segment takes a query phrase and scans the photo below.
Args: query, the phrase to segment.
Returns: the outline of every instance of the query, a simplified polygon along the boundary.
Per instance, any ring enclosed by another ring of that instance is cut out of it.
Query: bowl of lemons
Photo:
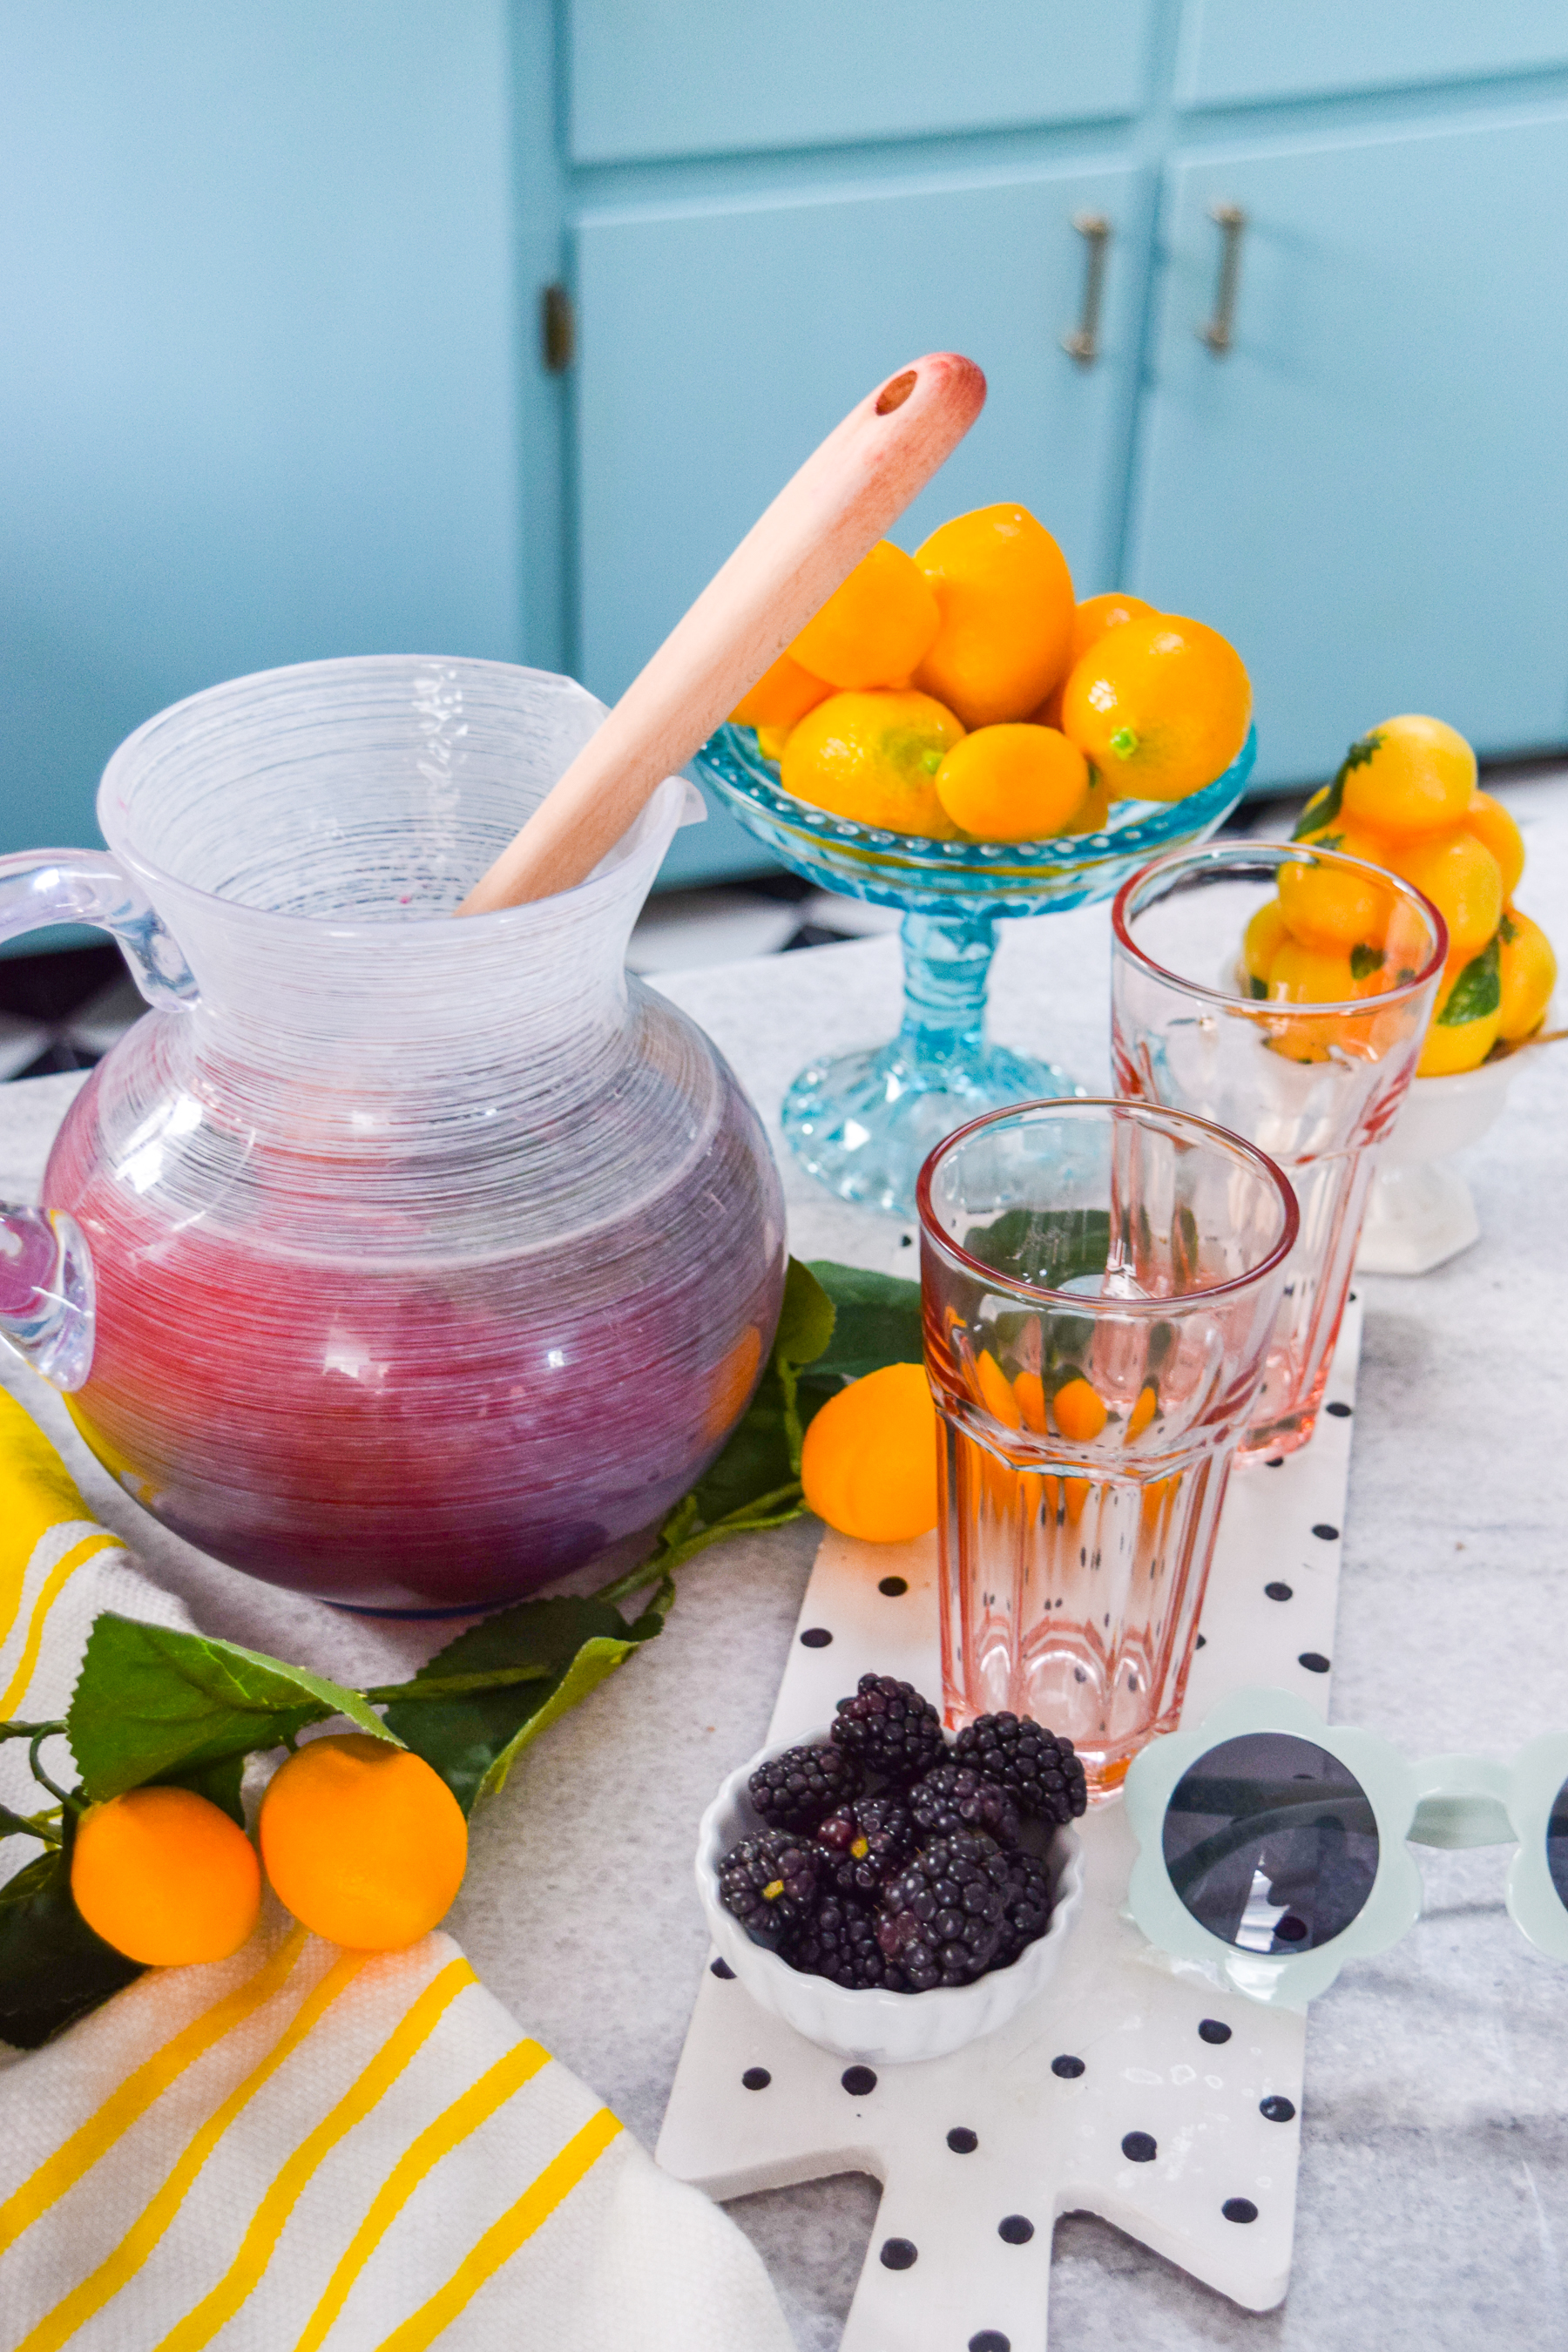
[[[1067,562],[1051,534],[1024,507],[998,504],[943,523],[912,556],[884,541],[873,550],[698,754],[697,771],[732,813],[786,865],[825,889],[900,910],[905,986],[902,1026],[889,1042],[806,1066],[784,1099],[783,1129],[806,1170],[843,1198],[910,1217],[919,1168],[932,1147],[967,1119],[1005,1104],[1083,1091],[1052,1061],[1002,1047],[986,1036],[987,982],[999,919],[1052,913],[1108,898],[1156,854],[1205,839],[1237,803],[1256,757],[1249,680],[1236,650],[1211,627],[1115,593],[1077,601]]]
[[[1293,837],[1305,844],[1357,856],[1413,884],[1437,908],[1447,929],[1447,955],[1417,1068],[1395,1123],[1380,1146],[1356,1262],[1369,1273],[1422,1274],[1446,1262],[1478,1238],[1479,1224],[1468,1185],[1448,1160],[1483,1135],[1501,1112],[1519,1052],[1542,1034],[1556,979],[1556,957],[1544,931],[1515,901],[1527,856],[1521,830],[1507,807],[1479,786],[1476,753],[1458,730],[1428,714],[1398,714],[1352,742],[1332,781],[1310,799]],[[1254,996],[1295,1001],[1348,1000],[1384,986],[1378,958],[1348,929],[1320,909],[1315,929],[1272,900],[1256,915],[1241,950],[1247,983]]]

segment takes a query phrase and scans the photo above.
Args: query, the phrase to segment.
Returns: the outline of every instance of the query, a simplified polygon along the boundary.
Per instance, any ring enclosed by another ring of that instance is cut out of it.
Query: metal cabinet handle
[[[1215,203],[1209,207],[1209,216],[1221,228],[1222,239],[1214,314],[1196,330],[1200,338],[1216,356],[1224,356],[1232,348],[1234,320],[1238,290],[1242,237],[1248,219],[1244,209],[1236,204]]]
[[[1093,364],[1100,355],[1098,340],[1108,248],[1113,232],[1110,222],[1101,215],[1080,211],[1073,216],[1072,227],[1086,240],[1084,284],[1081,314],[1079,325],[1062,336],[1062,348],[1084,367]]]

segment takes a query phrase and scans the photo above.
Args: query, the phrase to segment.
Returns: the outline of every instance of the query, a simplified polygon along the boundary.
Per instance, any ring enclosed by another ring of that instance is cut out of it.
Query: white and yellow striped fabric
[[[589,2089],[516,2026],[445,1934],[395,1954],[349,1953],[305,1933],[270,1898],[257,1935],[227,1963],[149,1972],[39,2052],[0,2054],[0,2344],[19,2352],[496,2352],[572,2346],[574,2352],[787,2352],[791,2339],[758,2256],[738,2230],[700,2194],[666,2178]],[[187,1625],[183,1605],[140,1576],[117,1541],[93,1524],[57,1454],[19,1406],[0,1393],[0,1715],[41,1719],[64,1710],[91,1620],[102,1609]],[[22,1742],[0,1746],[0,1800],[30,1811],[37,1800]],[[37,1850],[18,1838],[0,1845],[0,1878]]]

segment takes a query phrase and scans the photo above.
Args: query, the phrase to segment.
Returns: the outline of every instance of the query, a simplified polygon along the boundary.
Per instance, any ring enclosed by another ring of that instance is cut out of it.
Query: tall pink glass
[[[1004,1709],[1030,1715],[1075,1743],[1095,1802],[1115,1792],[1134,1754],[1178,1719],[1231,1459],[1254,1402],[1298,1221],[1289,1182],[1255,1149],[1205,1122],[1150,1105],[1060,1100],[1001,1111],[961,1129],[928,1159],[919,1182],[925,1358],[940,1415],[942,1697],[950,1723]]]
[[[465,1611],[518,1596],[657,1520],[718,1451],[765,1363],[782,1294],[785,1241],[780,1183],[757,1117],[720,1055],[689,1020],[625,972],[625,943],[681,812],[684,784],[672,779],[586,883],[534,905],[455,921],[450,910],[599,721],[603,708],[568,680],[497,664],[386,657],[276,672],[218,688],[150,721],[110,763],[99,805],[110,853],[47,853],[0,861],[0,931],[48,907],[104,921],[122,937],[158,1009],[129,1031],[74,1101],[46,1171],[43,1215],[13,1212],[5,1317],[13,1340],[59,1386],[87,1442],[145,1508],[225,1562],[359,1609]],[[17,1274],[57,1245],[60,1268]]]
[[[1289,1174],[1300,1208],[1300,1230],[1243,1456],[1285,1454],[1311,1438],[1351,1281],[1378,1144],[1394,1125],[1415,1068],[1448,948],[1438,910],[1408,883],[1359,859],[1313,845],[1236,840],[1155,861],[1124,886],[1113,904],[1112,1056],[1118,1091],[1207,1117],[1258,1146]],[[1241,950],[1247,921],[1277,894],[1283,867],[1292,866],[1336,890],[1336,906],[1360,908],[1364,935],[1339,958],[1362,992],[1342,1001],[1283,1003],[1248,978]]]

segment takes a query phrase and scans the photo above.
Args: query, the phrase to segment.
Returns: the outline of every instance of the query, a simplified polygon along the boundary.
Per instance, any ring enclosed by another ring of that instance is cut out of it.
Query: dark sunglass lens
[[[1546,1849],[1548,1867],[1554,1890],[1564,1907],[1568,1909],[1568,1780],[1559,1790],[1553,1801],[1546,1833]]]
[[[1163,1830],[1163,1856],[1173,1885],[1188,1912],[1216,1938],[1241,1949],[1278,1955],[1304,1952],[1328,1942],[1351,1925],[1369,1898],[1378,1866],[1379,1840],[1373,1811],[1357,1780],[1338,1759],[1311,1742],[1289,1734],[1263,1732],[1226,1741],[1208,1752],[1183,1776],[1169,1800]],[[1563,1840],[1552,1867],[1560,1892],[1568,1904],[1568,1789],[1558,1798]]]

